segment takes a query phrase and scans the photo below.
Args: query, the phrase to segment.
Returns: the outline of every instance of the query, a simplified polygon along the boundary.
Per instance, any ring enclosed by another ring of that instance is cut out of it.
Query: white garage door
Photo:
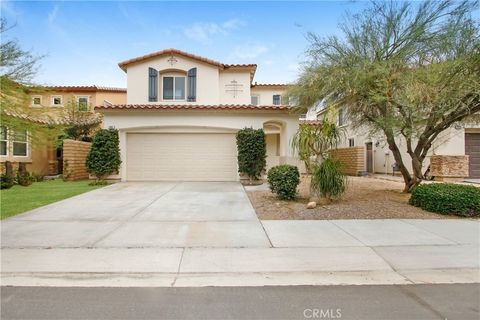
[[[234,134],[212,133],[129,133],[127,137],[127,180],[134,181],[159,181],[163,180],[172,181],[237,181],[237,152]]]

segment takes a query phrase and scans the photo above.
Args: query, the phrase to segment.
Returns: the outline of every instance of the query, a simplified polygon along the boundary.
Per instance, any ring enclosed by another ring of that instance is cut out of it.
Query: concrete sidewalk
[[[438,283],[480,283],[480,262],[480,224],[478,220],[453,220],[343,220],[321,221],[261,221],[265,241],[257,239],[252,246],[240,247],[219,241],[212,246],[189,246],[182,242],[156,242],[146,247],[110,247],[105,244],[81,248],[65,247],[61,248],[13,247],[11,243],[2,249],[2,285],[32,286],[239,286],[288,285],[383,284]],[[134,237],[136,230],[124,234]]]

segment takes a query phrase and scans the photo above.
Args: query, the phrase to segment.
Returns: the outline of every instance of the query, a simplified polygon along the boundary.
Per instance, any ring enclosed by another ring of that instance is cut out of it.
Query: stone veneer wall
[[[355,147],[341,148],[331,150],[329,152],[332,157],[339,160],[342,164],[343,170],[345,174],[349,175],[356,176],[365,171],[365,148],[362,146]]]
[[[462,179],[469,176],[469,156],[467,155],[450,156],[444,155],[434,155],[430,157],[430,174],[437,180],[453,180]]]
[[[77,141],[68,139],[63,141],[63,173],[64,179],[69,180],[80,180],[89,178],[89,174],[85,164],[86,158],[92,144],[88,142]]]

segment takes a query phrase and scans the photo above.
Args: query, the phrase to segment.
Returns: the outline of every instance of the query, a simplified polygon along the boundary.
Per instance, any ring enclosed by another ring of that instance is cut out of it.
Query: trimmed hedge
[[[252,180],[258,180],[266,166],[266,149],[265,134],[263,129],[244,128],[244,129],[238,131],[236,135],[236,139],[238,154],[238,171],[247,175]]]
[[[86,165],[88,172],[96,176],[98,180],[103,180],[103,178],[109,174],[118,172],[121,162],[120,157],[118,129],[100,129],[94,137],[91,148],[86,159]]]
[[[297,187],[300,182],[300,176],[299,171],[297,167],[292,165],[280,165],[271,168],[268,172],[267,177],[269,185],[271,191],[276,194],[278,199],[285,200],[291,200],[295,199],[297,192]]]
[[[456,184],[442,183],[433,183],[431,184],[423,184],[415,188],[412,193],[409,203],[414,206],[419,207],[425,210],[442,214],[449,214],[466,217],[475,217],[480,216],[480,188],[472,186]]]

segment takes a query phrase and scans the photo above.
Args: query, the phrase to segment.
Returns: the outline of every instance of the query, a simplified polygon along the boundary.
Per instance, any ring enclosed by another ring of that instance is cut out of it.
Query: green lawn
[[[65,182],[60,179],[34,183],[30,186],[26,187],[16,185],[9,189],[0,190],[1,214],[1,220],[32,209],[52,203],[89,191],[99,188],[99,186],[89,186],[90,181],[89,180]]]

